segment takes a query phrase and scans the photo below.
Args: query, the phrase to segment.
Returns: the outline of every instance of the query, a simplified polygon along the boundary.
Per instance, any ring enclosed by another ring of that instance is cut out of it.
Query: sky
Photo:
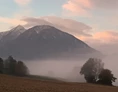
[[[22,26],[38,24],[41,21],[38,19],[44,19],[44,20],[48,19],[48,22],[53,22],[57,24],[60,22],[68,28],[73,30],[66,31],[68,32],[80,39],[86,42],[91,45],[97,46],[102,45],[106,46],[106,44],[113,44],[117,45],[118,37],[118,20],[117,22],[118,16],[118,0],[0,0],[0,32],[9,30],[9,29],[18,25],[24,25]],[[71,21],[66,20],[66,19],[70,19]],[[88,35],[89,33],[89,37]]]

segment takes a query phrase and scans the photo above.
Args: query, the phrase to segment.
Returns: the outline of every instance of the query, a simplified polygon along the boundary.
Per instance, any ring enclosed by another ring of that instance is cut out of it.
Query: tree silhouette
[[[8,70],[7,71],[8,74],[15,75],[15,70],[17,62],[12,56],[9,56],[7,60],[6,61],[8,65],[7,66]]]
[[[5,60],[4,61],[1,57],[0,60],[0,73],[8,74],[11,75],[24,76],[29,74],[29,71],[27,66],[21,61],[17,61],[11,56],[10,56]]]
[[[29,74],[29,71],[25,64],[21,61],[18,61],[17,65],[16,66],[16,70],[15,68],[16,75],[20,76],[24,76]]]
[[[103,69],[99,75],[99,80],[96,82],[100,84],[108,85],[112,86],[112,82],[116,82],[114,81],[118,78],[115,78],[111,71],[108,69]]]
[[[98,78],[98,76],[103,69],[104,65],[100,59],[90,58],[82,67],[80,73],[80,74],[84,75],[85,80],[89,83],[95,83]]]
[[[0,73],[2,74],[4,71],[4,65],[3,60],[4,59],[0,58]]]

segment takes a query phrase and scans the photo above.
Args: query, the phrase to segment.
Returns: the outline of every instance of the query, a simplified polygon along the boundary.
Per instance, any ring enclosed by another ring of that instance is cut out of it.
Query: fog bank
[[[84,77],[79,74],[81,66],[86,62],[84,61],[58,61],[60,60],[56,61],[55,60],[53,61],[54,60],[46,61],[40,61],[36,60],[38,61],[29,61],[25,62],[29,69],[31,74],[38,75],[48,76],[51,77],[62,78],[66,80],[66,81],[75,82],[85,82]]]
[[[84,61],[80,60],[76,61],[78,60],[72,61],[64,61],[60,60],[56,61],[57,60],[52,60],[40,61],[37,60],[33,61],[27,61],[25,62],[29,69],[31,74],[37,75],[41,75],[46,76],[57,78],[61,78],[69,82],[85,82],[84,76],[80,75],[79,73],[82,66],[87,60]],[[118,58],[118,55],[110,54],[112,55],[109,55],[102,59],[104,60],[102,60],[105,64],[105,68],[112,70],[113,73],[116,78],[118,78],[118,65],[117,67],[118,61],[117,62]],[[118,80],[115,80],[117,81],[113,84],[118,85]]]

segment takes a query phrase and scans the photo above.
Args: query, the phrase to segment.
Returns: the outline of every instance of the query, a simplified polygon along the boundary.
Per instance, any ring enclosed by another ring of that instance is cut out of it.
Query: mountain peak
[[[25,28],[21,25],[17,25],[19,26],[15,26],[18,28]]]
[[[26,30],[23,26],[19,25],[14,28],[9,31],[15,31],[24,32]]]
[[[56,29],[55,27],[48,25],[39,25],[35,26],[29,29],[30,31],[34,31],[38,33],[39,33],[45,30],[45,31],[48,30],[48,31]]]
[[[38,26],[34,26],[33,28],[38,29],[42,29],[45,30],[43,29],[55,28],[53,26],[47,25],[36,25]]]
[[[24,26],[19,25],[14,28],[2,34],[4,35],[1,37],[1,41],[5,43],[15,39],[16,38],[21,34],[27,30],[23,27]]]

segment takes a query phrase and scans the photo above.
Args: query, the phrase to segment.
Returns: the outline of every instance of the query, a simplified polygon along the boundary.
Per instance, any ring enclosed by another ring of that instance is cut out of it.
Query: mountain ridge
[[[15,38],[14,39],[9,41],[4,44],[4,46],[1,46],[0,51],[0,56],[7,57],[8,55],[12,55],[16,58],[21,59],[31,60],[32,59],[39,59],[56,58],[65,58],[84,57],[87,55],[89,56],[90,53],[98,53],[98,51],[92,48],[82,41],[78,39],[72,35],[68,33],[62,31],[52,26],[46,25],[40,25],[35,26],[26,30],[19,35]]]

